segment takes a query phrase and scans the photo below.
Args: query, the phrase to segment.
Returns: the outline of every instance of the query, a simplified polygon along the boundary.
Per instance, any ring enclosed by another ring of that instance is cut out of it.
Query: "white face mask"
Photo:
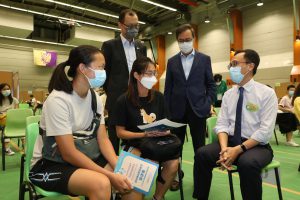
[[[2,95],[6,97],[10,95],[11,94],[11,90],[4,90],[0,93],[2,93]]]
[[[186,42],[178,42],[178,45],[181,52],[186,54],[191,52],[193,49],[193,39],[192,41]]]
[[[150,76],[152,77],[142,77],[141,81],[140,81],[143,86],[148,89],[152,89],[152,87],[156,84],[157,80],[155,76]]]

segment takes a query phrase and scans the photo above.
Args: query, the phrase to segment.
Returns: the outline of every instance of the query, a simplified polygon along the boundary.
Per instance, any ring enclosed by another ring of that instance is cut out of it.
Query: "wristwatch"
[[[243,144],[241,144],[240,147],[241,147],[243,152],[246,152],[247,150],[246,146]]]

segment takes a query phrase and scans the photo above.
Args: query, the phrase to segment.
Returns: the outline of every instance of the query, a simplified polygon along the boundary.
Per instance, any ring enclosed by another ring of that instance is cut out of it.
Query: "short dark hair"
[[[253,63],[254,64],[253,75],[255,75],[260,62],[260,58],[257,52],[251,49],[246,49],[244,50],[237,50],[234,55],[234,56],[240,53],[245,53],[244,55],[245,61],[249,63]]]
[[[176,29],[176,39],[178,39],[179,34],[180,34],[185,31],[188,30],[190,30],[194,39],[195,35],[193,27],[189,24],[184,24],[180,26]]]
[[[295,88],[295,86],[293,85],[288,85],[287,88],[288,91],[290,88]]]
[[[119,17],[119,21],[120,23],[124,23],[125,17],[128,13],[129,16],[133,16],[137,15],[136,12],[130,9],[125,9],[121,11]]]
[[[215,74],[214,76],[214,80],[215,82],[223,80],[222,79],[222,75],[220,74]]]

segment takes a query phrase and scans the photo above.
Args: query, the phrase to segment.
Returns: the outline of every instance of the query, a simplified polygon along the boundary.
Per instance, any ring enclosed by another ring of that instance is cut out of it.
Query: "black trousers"
[[[262,200],[262,185],[261,170],[268,164],[272,161],[273,156],[273,152],[270,145],[258,145],[241,154],[234,163],[237,167],[240,179],[240,186],[243,200]],[[193,197],[199,200],[207,200],[209,196],[212,178],[212,172],[213,168],[217,166],[216,162],[219,158],[219,153],[221,150],[219,143],[213,143],[198,149],[195,155],[194,170],[194,190]]]
[[[173,121],[181,123],[185,123],[189,125],[193,144],[194,152],[200,147],[204,146],[205,145],[206,127],[206,118],[201,118],[196,115],[192,109],[189,103],[187,103],[186,110],[186,112],[183,118],[179,119],[172,119]],[[182,143],[182,148],[185,140],[186,130],[187,126],[182,126],[184,127],[177,128],[173,130],[172,129],[172,133],[178,136]],[[182,153],[182,149],[181,150]]]
[[[108,117],[108,132],[109,138],[112,144],[115,151],[116,155],[119,155],[119,152],[120,140],[117,135],[116,129],[115,125],[112,124],[112,117]],[[109,111],[108,112],[108,116],[112,116],[113,113]]]

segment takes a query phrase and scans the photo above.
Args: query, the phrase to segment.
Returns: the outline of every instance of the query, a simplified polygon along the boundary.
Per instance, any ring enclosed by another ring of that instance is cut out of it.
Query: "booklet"
[[[143,194],[147,195],[150,193],[153,183],[158,171],[158,164],[142,158],[130,153],[125,151],[121,151],[117,164],[114,171],[115,173],[119,173],[124,175],[130,180],[134,190],[135,190]]]
[[[160,120],[149,124],[143,125],[138,126],[138,128],[144,131],[165,131],[180,127],[187,125],[185,124],[179,123],[171,121],[165,118],[165,119]]]

